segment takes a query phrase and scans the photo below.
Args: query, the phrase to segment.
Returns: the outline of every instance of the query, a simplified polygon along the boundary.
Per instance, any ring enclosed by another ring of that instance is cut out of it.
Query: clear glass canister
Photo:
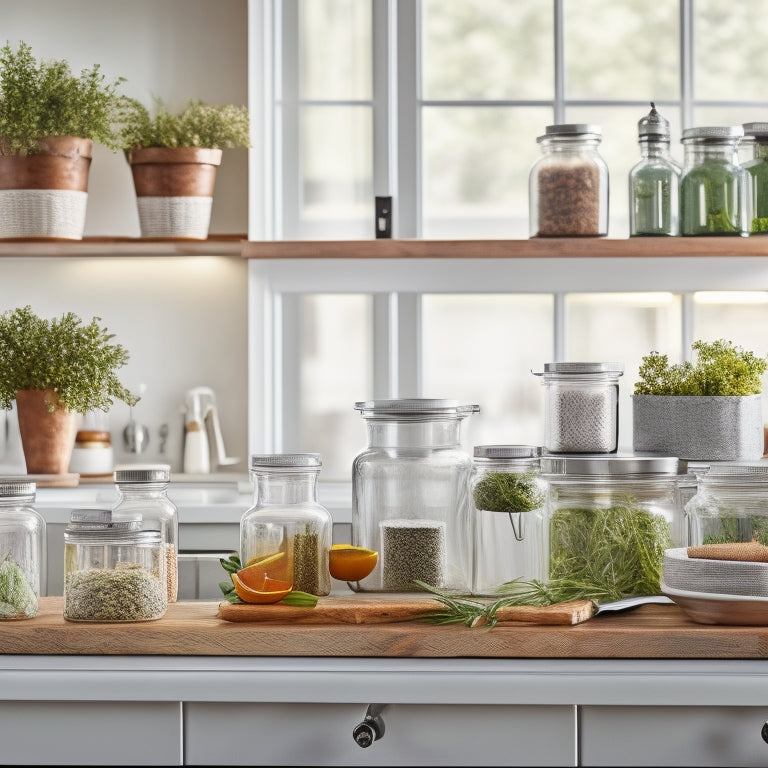
[[[768,465],[762,464],[714,464],[697,475],[697,492],[684,507],[688,530],[688,546],[695,546],[756,541],[768,546]]]
[[[614,362],[556,362],[545,364],[543,373],[533,373],[541,378],[545,393],[545,405],[544,446],[546,451],[552,453],[615,453],[618,446],[618,415],[619,379],[623,374],[623,364]]]
[[[118,492],[118,501],[113,509],[117,516],[137,513],[141,515],[143,529],[159,531],[164,545],[167,563],[165,571],[167,582],[168,602],[176,602],[178,593],[178,511],[176,505],[168,498],[168,490],[170,482],[170,467],[166,465],[150,465],[144,466],[135,465],[116,469],[114,473],[115,486]]]
[[[545,457],[541,460],[542,472],[548,483],[547,511],[549,546],[549,581],[579,585],[594,599],[608,601],[635,595],[660,594],[664,550],[685,545],[682,511],[679,506],[678,485],[679,461],[673,457],[631,456]]]
[[[541,475],[540,464],[541,449],[535,446],[523,445],[488,445],[475,446],[471,479],[471,488],[474,511],[474,546],[472,592],[478,595],[494,596],[502,585],[517,579],[525,581],[546,579],[548,574],[545,518],[546,484]]]
[[[598,151],[603,136],[600,126],[585,124],[562,124],[547,126],[543,135],[537,138],[542,154],[534,163],[529,174],[530,237],[606,236],[608,232],[608,208],[609,178],[608,167]]]
[[[743,125],[745,139],[749,140],[752,150],[752,157],[744,161],[742,166],[748,175],[746,179],[747,189],[747,200],[750,219],[749,235],[768,234],[768,123],[764,122],[757,123],[747,123]]]
[[[167,610],[166,563],[165,546],[159,531],[142,529],[142,519],[138,513],[119,513],[103,509],[78,509],[72,511],[69,524],[64,533],[64,618],[71,621],[112,623],[148,621],[161,618]]]
[[[630,225],[630,236],[679,236],[679,182],[682,169],[670,154],[670,133],[669,122],[659,114],[652,102],[651,111],[638,122],[638,135],[641,159],[631,170],[629,175]]]
[[[684,129],[682,137],[684,148],[684,164],[680,187],[681,207],[681,235],[686,236],[721,235],[743,235],[746,231],[746,197],[744,171],[738,161],[738,147],[743,134],[742,126],[727,127],[703,127]]]
[[[354,405],[365,421],[368,445],[353,461],[352,536],[355,545],[380,552],[376,568],[369,576],[351,585],[356,591],[389,592],[421,591],[416,581],[435,587],[468,592],[471,588],[471,503],[468,495],[472,458],[461,446],[460,429],[463,419],[480,410],[478,405],[461,405],[453,400],[412,398],[359,402]]]
[[[293,454],[259,454],[251,456],[250,469],[254,486],[254,503],[242,516],[240,526],[240,556],[243,567],[260,561],[264,566],[264,574],[270,578],[291,582],[294,589],[320,596],[329,594],[331,587],[329,567],[329,552],[332,542],[332,518],[330,512],[317,501],[317,481],[322,465],[321,457],[314,453]]]
[[[0,620],[24,619],[34,617],[38,611],[38,599],[45,588],[46,578],[46,522],[33,506],[36,498],[36,483],[10,478],[0,478]]]

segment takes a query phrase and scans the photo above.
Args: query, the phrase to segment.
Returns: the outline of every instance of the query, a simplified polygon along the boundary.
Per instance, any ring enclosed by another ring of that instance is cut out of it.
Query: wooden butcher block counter
[[[370,596],[321,598],[318,608],[300,609],[310,612],[351,601],[377,605],[378,618],[367,621],[356,614],[348,618],[331,617],[327,623],[316,623],[319,613],[311,619],[281,617],[279,609],[263,617],[268,610],[288,606],[263,606],[257,619],[225,620],[219,613],[252,606],[231,606],[226,603],[189,601],[170,604],[164,617],[156,621],[118,624],[69,622],[63,619],[63,597],[42,597],[38,615],[30,620],[0,622],[0,654],[67,655],[262,656],[478,658],[747,659],[768,658],[768,627],[695,624],[677,605],[645,605],[620,613],[574,618],[572,623],[533,623],[511,620],[493,626],[469,627],[459,624],[436,625],[381,613],[387,602]]]

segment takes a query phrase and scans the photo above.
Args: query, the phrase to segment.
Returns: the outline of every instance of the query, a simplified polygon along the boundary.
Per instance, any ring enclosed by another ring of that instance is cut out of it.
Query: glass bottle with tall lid
[[[369,576],[350,585],[355,591],[370,592],[419,591],[417,580],[434,587],[467,591],[471,588],[471,568],[472,550],[469,481],[472,458],[461,446],[460,430],[463,419],[480,410],[478,405],[462,405],[453,400],[417,398],[360,401],[354,405],[366,423],[367,447],[353,461],[352,536],[355,545],[380,552],[376,568]]]
[[[291,582],[295,590],[321,596],[329,594],[331,587],[329,567],[329,552],[332,542],[332,518],[330,512],[317,501],[317,482],[322,463],[320,455],[315,453],[291,454],[255,454],[251,456],[250,468],[254,489],[254,504],[242,515],[240,526],[240,556],[243,567],[259,563],[263,565],[265,577]]]
[[[746,173],[747,195],[750,219],[749,234],[768,234],[768,122],[752,122],[743,125],[745,139],[749,140],[752,150],[752,158],[744,161],[742,165]]]
[[[46,522],[33,506],[36,495],[36,483],[22,481],[18,478],[6,477],[0,479],[0,620],[30,619],[38,614],[38,599],[45,588],[46,576]]]
[[[137,465],[116,469],[114,473],[115,486],[118,492],[118,502],[113,508],[116,518],[137,512],[142,517],[142,529],[160,531],[166,558],[165,574],[167,581],[168,602],[176,602],[178,593],[178,510],[167,494],[170,482],[170,467],[166,465]]]
[[[629,176],[630,222],[630,236],[679,236],[679,184],[682,168],[675,162],[670,153],[670,133],[669,122],[658,113],[652,101],[651,111],[638,122],[638,136],[642,159],[631,169]]]

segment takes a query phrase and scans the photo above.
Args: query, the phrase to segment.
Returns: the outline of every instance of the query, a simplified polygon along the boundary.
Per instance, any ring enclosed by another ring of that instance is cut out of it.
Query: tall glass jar
[[[545,457],[541,460],[543,474],[548,483],[549,580],[564,580],[581,585],[598,599],[608,601],[634,595],[652,595],[660,593],[664,549],[685,545],[683,519],[678,500],[678,459],[673,457],[631,456]]]
[[[727,127],[700,127],[685,129],[682,136],[685,156],[680,188],[681,206],[681,235],[686,236],[723,235],[741,235],[746,233],[746,201],[744,172],[738,161],[738,147],[743,134],[742,126]]]
[[[670,154],[670,133],[669,122],[659,114],[652,101],[650,113],[638,122],[638,134],[641,159],[631,170],[629,176],[630,224],[630,236],[679,236],[679,183],[682,169]]]
[[[748,175],[746,178],[748,207],[750,218],[749,235],[768,234],[768,122],[757,122],[743,124],[745,140],[749,140],[752,151],[752,157],[744,161],[742,166]]]
[[[330,512],[317,501],[317,481],[322,464],[319,454],[311,453],[293,454],[257,454],[251,456],[250,470],[254,486],[254,503],[242,516],[240,526],[240,556],[243,567],[261,561],[269,578],[292,582],[293,589],[320,596],[329,594],[331,587],[329,567],[329,551],[332,544],[332,518]]]
[[[546,579],[548,574],[545,518],[546,484],[541,476],[540,463],[541,450],[538,446],[520,445],[475,445],[471,481],[471,488],[474,513],[474,547],[472,592],[477,595],[494,596],[503,584],[518,579],[525,581]]]
[[[33,506],[36,496],[36,483],[7,477],[0,479],[0,620],[26,619],[36,616],[38,611],[38,599],[45,588],[46,578],[46,522]]]
[[[168,603],[165,568],[166,564],[165,550],[160,531],[143,529],[141,515],[137,512],[116,512],[104,509],[77,509],[72,511],[64,536],[64,618],[70,621],[117,623],[155,620],[164,616]]]
[[[480,410],[478,405],[460,405],[454,400],[406,398],[359,402],[354,405],[365,421],[368,446],[354,459],[352,473],[352,535],[354,544],[379,552],[377,566],[369,576],[351,585],[355,591],[374,592],[420,591],[417,581],[435,587],[468,592],[471,588],[471,504],[468,492],[472,458],[461,446],[460,428],[464,418]]]
[[[537,137],[543,155],[534,162],[529,174],[529,224],[531,237],[604,236],[608,234],[608,212],[609,178],[608,167],[598,151],[603,136],[600,126],[585,124],[561,124],[546,126],[544,135]]]
[[[141,516],[143,529],[159,531],[165,548],[168,602],[176,602],[178,593],[178,511],[176,505],[168,498],[168,490],[170,482],[170,467],[166,465],[136,466],[115,469],[114,475],[115,485],[118,492],[118,500],[113,509],[117,517],[137,513]]]

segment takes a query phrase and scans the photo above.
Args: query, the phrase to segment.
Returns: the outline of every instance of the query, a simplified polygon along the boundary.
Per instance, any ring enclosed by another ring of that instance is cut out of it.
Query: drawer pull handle
[[[767,743],[768,743],[768,721],[766,721],[763,725],[761,731],[761,736],[763,740]]]
[[[381,714],[386,705],[372,704],[368,706],[364,719],[353,728],[353,740],[362,748],[368,748],[376,741],[383,737],[385,729],[384,723]]]

